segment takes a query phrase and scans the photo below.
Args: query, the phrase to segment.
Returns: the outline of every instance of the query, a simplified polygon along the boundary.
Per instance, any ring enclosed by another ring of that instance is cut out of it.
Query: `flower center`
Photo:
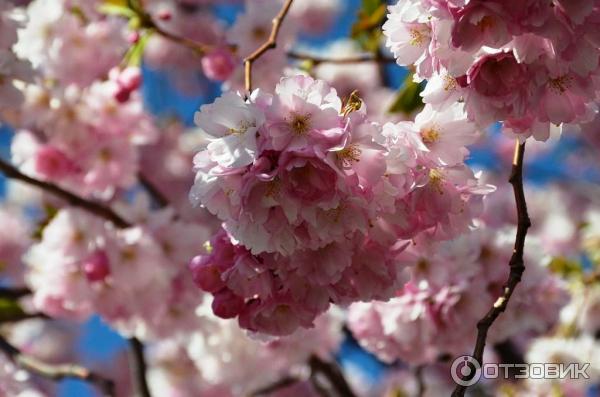
[[[440,134],[439,130],[434,126],[421,130],[420,135],[422,139],[422,141],[426,144],[432,144],[439,140]]]
[[[548,82],[550,89],[554,91],[555,93],[562,94],[569,88],[570,88],[573,78],[567,75],[563,75],[553,79],[550,79]]]
[[[229,128],[229,133],[232,134],[242,135],[246,133],[249,128],[254,127],[255,127],[255,124],[247,121],[243,119],[240,123],[238,128]]]
[[[351,144],[336,153],[337,158],[341,161],[344,166],[351,166],[352,163],[360,161],[361,150],[354,144]]]
[[[449,91],[454,91],[456,88],[458,84],[455,78],[449,75],[444,75],[443,78],[444,81],[443,86],[444,90],[448,92]]]
[[[411,38],[409,42],[411,44],[409,45],[418,46],[422,46],[424,42],[424,37],[423,33],[419,30],[415,28],[414,28],[410,30],[409,34]]]
[[[477,24],[477,26],[482,32],[486,30],[490,29],[494,27],[496,23],[493,17],[488,15],[482,18]]]
[[[310,129],[310,118],[311,118],[310,114],[306,115],[296,114],[292,114],[292,118],[289,122],[289,126],[296,135],[305,135]]]
[[[439,192],[441,194],[443,194],[442,184],[443,182],[443,174],[441,170],[437,169],[431,169],[429,173],[429,179],[431,184],[433,188]]]

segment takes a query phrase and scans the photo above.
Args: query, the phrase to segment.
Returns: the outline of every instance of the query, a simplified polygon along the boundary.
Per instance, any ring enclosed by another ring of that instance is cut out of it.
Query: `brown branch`
[[[138,179],[140,183],[144,188],[152,197],[161,208],[169,206],[170,203],[166,196],[141,172],[138,172]]]
[[[316,355],[311,355],[308,362],[311,369],[314,374],[320,373],[325,376],[340,397],[356,397],[356,396],[348,384],[343,374],[337,365],[324,361]]]
[[[210,46],[198,43],[194,41],[181,36],[176,35],[165,30],[161,28],[153,21],[148,14],[145,20],[147,28],[157,33],[161,36],[173,42],[181,45],[186,47],[191,50],[197,55],[202,56],[206,54],[210,50]]]
[[[280,11],[272,21],[272,29],[270,34],[268,40],[252,53],[244,59],[245,75],[245,88],[248,93],[252,90],[252,64],[265,53],[271,49],[277,48],[277,39],[282,23],[286,16],[294,0],[286,0]]]
[[[13,288],[5,287],[0,287],[0,298],[14,300],[22,298],[31,294],[31,290],[26,287],[17,287]]]
[[[256,397],[269,395],[274,392],[281,390],[293,385],[301,381],[299,378],[291,376],[286,376],[272,383],[254,391],[249,394],[249,397]]]
[[[8,342],[4,337],[0,336],[0,350],[14,363],[23,369],[31,373],[53,381],[60,381],[66,378],[78,379],[93,384],[107,397],[112,397],[116,395],[114,382],[99,375],[83,367],[73,364],[59,364],[55,365],[46,363],[24,354],[17,348]]]
[[[424,376],[423,372],[425,367],[424,365],[418,365],[414,370],[414,374],[417,384],[417,391],[416,396],[419,397],[424,397],[426,389],[426,385],[424,380]]]
[[[371,54],[367,54],[347,57],[343,58],[331,58],[318,56],[291,51],[286,54],[287,56],[292,59],[304,61],[309,61],[316,65],[323,63],[338,64],[352,64],[359,63],[376,62],[381,64],[390,63],[394,63],[395,59],[390,57],[380,56],[375,56]]]
[[[150,14],[145,10],[141,1],[133,0],[128,0],[127,3],[128,8],[135,12],[141,27],[157,33],[167,39],[181,45],[185,46],[199,55],[203,55],[210,50],[209,46],[198,43],[194,41],[167,31],[158,26]]]
[[[518,219],[517,229],[513,253],[509,262],[510,272],[507,280],[503,288],[503,293],[496,301],[493,306],[485,316],[478,322],[477,327],[478,331],[476,343],[472,357],[480,364],[482,363],[483,355],[488,332],[494,322],[501,313],[505,311],[509,301],[513,293],[521,279],[525,270],[524,259],[524,249],[527,232],[531,224],[528,214],[526,200],[523,185],[523,164],[525,149],[525,143],[520,144],[517,140],[516,144],[511,175],[509,181],[513,187],[516,204]],[[458,385],[452,394],[452,397],[463,397],[467,388],[466,386]]]
[[[7,178],[18,180],[27,184],[41,189],[57,197],[62,199],[72,206],[81,208],[87,211],[112,222],[118,227],[122,228],[129,227],[130,223],[125,220],[110,208],[94,201],[85,199],[70,192],[52,183],[39,180],[26,175],[21,172],[14,166],[0,158],[0,172],[4,173]]]
[[[151,395],[146,376],[147,367],[144,355],[144,344],[138,339],[134,337],[129,339],[130,349],[130,357],[132,376],[135,383],[135,388],[137,392],[136,396],[141,397],[151,397]]]

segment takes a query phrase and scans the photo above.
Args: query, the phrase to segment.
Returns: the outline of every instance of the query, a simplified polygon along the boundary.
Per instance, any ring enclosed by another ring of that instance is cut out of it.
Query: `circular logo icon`
[[[451,375],[455,383],[462,386],[470,386],[478,382],[481,377],[481,365],[476,359],[468,355],[464,355],[454,360],[451,367]]]

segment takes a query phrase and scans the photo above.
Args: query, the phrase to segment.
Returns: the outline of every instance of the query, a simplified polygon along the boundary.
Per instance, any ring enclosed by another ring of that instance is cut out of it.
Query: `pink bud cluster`
[[[466,231],[481,207],[481,199],[491,188],[482,185],[462,161],[468,152],[464,146],[478,136],[458,106],[440,114],[427,107],[413,122],[379,125],[368,120],[361,101],[353,95],[343,104],[335,91],[322,81],[299,75],[281,79],[272,96],[257,90],[247,99],[229,91],[212,104],[203,106],[196,116],[197,124],[206,136],[207,146],[194,158],[196,179],[189,196],[194,204],[201,204],[223,221],[224,230],[211,240],[210,255],[196,258],[191,265],[197,285],[215,295],[214,312],[224,318],[238,317],[241,326],[250,330],[279,335],[289,334],[299,326],[309,327],[315,317],[332,303],[345,305],[358,300],[387,299],[404,283],[403,264],[398,255],[405,246],[401,240],[408,240],[425,231],[433,238],[449,238]]]
[[[597,110],[594,102],[598,96],[600,69],[600,39],[598,26],[600,7],[595,0],[576,1],[560,0],[409,0],[399,2],[389,8],[388,20],[384,26],[387,43],[400,65],[416,67],[418,77],[430,80],[423,94],[425,102],[441,108],[459,100],[464,102],[469,118],[484,126],[497,121],[503,121],[505,130],[524,138],[531,135],[540,140],[548,139],[552,125],[590,121]]]

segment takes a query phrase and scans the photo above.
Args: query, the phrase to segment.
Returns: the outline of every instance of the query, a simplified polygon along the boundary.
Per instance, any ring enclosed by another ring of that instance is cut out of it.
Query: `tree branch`
[[[85,199],[70,192],[52,183],[39,180],[26,175],[21,172],[11,164],[0,158],[0,171],[8,178],[18,180],[27,184],[41,189],[55,196],[64,200],[72,206],[81,208],[96,215],[112,222],[118,227],[122,228],[129,227],[130,223],[125,220],[110,208],[94,201]]]
[[[0,287],[0,298],[9,299],[14,300],[22,298],[31,294],[31,290],[26,287],[18,287],[14,288],[4,287]]]
[[[323,63],[340,64],[352,64],[359,63],[376,62],[381,64],[388,63],[394,63],[395,59],[390,57],[380,56],[375,56],[371,54],[367,54],[347,57],[345,58],[332,58],[324,57],[303,53],[292,51],[288,51],[287,56],[291,59],[305,61],[309,61],[316,65]]]
[[[64,200],[73,206],[81,208],[89,212],[112,222],[118,227],[124,228],[132,225],[121,217],[110,208],[96,202],[82,198],[51,183],[35,179],[24,174],[9,163],[0,158],[0,171],[8,177],[39,188]],[[76,377],[98,383],[97,376],[84,369],[72,366],[59,367],[57,373],[54,367],[46,367],[43,363],[27,361],[22,365],[26,369],[31,367],[32,371],[45,371],[56,380],[65,377]],[[141,397],[151,397],[146,379],[146,365],[143,353],[143,344],[133,337],[130,341],[132,353],[132,366],[139,389]],[[16,349],[7,347],[11,345],[3,345],[0,339],[0,349],[4,350],[9,356],[19,358],[19,362],[24,360]],[[20,290],[5,290],[4,293],[18,297],[25,295],[30,291]]]
[[[424,372],[425,366],[423,365],[418,365],[414,370],[414,374],[417,384],[417,392],[416,396],[419,397],[424,397],[426,390],[426,385],[424,379],[424,375],[423,370]]]
[[[0,350],[14,363],[25,370],[31,373],[53,381],[59,381],[66,378],[78,379],[93,384],[101,390],[104,396],[109,397],[115,396],[115,385],[113,381],[105,378],[83,367],[73,364],[66,364],[56,365],[48,364],[24,354],[18,349],[7,341],[4,337],[0,336]]]
[[[252,53],[244,59],[245,75],[245,88],[247,92],[251,92],[252,88],[252,67],[253,63],[269,50],[277,47],[277,39],[282,23],[286,16],[294,0],[286,0],[284,4],[279,12],[272,22],[272,29],[268,40]]]
[[[166,197],[147,177],[140,171],[138,174],[138,179],[140,183],[144,188],[152,197],[161,208],[169,206],[170,202]]]
[[[286,376],[272,383],[250,393],[248,397],[254,397],[265,396],[269,395],[274,392],[281,390],[300,382],[299,378],[291,376]]]
[[[327,378],[331,385],[337,392],[340,397],[356,397],[356,396],[348,384],[341,370],[335,364],[326,362],[315,355],[311,355],[309,359],[309,365],[313,373],[321,373]]]
[[[518,217],[518,221],[513,254],[509,262],[510,272],[507,280],[503,288],[503,293],[496,301],[493,306],[485,316],[478,322],[477,327],[478,331],[476,343],[472,357],[480,364],[482,363],[483,354],[489,329],[500,314],[505,311],[509,301],[513,293],[521,279],[525,270],[524,259],[524,249],[527,232],[531,224],[528,213],[525,195],[523,185],[523,164],[525,149],[525,143],[520,144],[517,140],[516,144],[511,175],[509,181],[513,187]],[[466,386],[458,385],[452,394],[453,397],[463,397],[467,388]]]
[[[135,383],[136,395],[140,397],[151,397],[151,395],[146,376],[147,367],[144,355],[144,344],[136,338],[133,337],[129,339],[130,349],[130,358],[132,373],[132,377]]]

